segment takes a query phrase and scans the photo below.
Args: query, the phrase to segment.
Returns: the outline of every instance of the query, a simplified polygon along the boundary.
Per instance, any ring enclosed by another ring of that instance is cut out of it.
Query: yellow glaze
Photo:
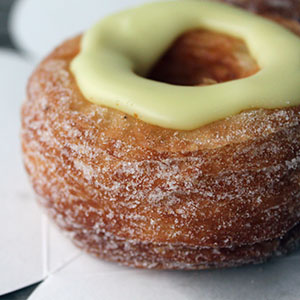
[[[185,0],[181,1],[157,2],[122,12],[106,18],[87,31],[82,40],[82,50],[71,63],[71,69],[82,92],[86,99],[94,103],[114,108],[134,116],[146,122],[163,127],[181,130],[191,130],[250,108],[276,108],[296,105],[300,104],[300,39],[279,25],[243,10],[218,2]],[[244,39],[252,55],[258,63],[261,69],[258,73],[249,77],[209,86],[178,86],[150,80],[143,77],[177,37],[186,31],[195,28],[204,28],[228,34]]]

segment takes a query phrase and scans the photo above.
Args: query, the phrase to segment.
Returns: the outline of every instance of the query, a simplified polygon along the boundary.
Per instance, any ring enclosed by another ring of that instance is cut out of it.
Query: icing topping
[[[86,99],[94,103],[114,108],[137,117],[146,122],[163,127],[182,130],[190,130],[251,108],[273,108],[300,105],[300,39],[279,25],[263,18],[240,9],[216,2],[187,0],[155,3],[149,4],[114,15],[106,18],[87,31],[83,37],[81,50],[71,63],[71,68],[80,89]],[[144,77],[159,58],[179,35],[192,28],[205,28],[231,35],[244,40],[261,69],[258,73],[249,77],[209,86],[178,86],[151,80]]]

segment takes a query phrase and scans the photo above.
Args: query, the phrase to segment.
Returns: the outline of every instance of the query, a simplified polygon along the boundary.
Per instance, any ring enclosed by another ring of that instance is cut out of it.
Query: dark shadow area
[[[23,300],[27,299],[34,290],[39,284],[40,283],[37,283],[14,292],[6,294],[7,295],[0,296],[0,299],[3,300]]]
[[[14,0],[0,0],[0,48],[16,49],[16,47],[8,32],[8,26],[9,14],[11,10],[12,7],[16,1]]]

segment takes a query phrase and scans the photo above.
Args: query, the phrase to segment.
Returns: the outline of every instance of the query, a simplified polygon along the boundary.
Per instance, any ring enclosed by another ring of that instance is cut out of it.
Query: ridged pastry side
[[[283,252],[295,245],[299,239],[300,203],[300,124],[300,107],[270,110],[258,109],[245,112],[191,131],[179,131],[152,126],[116,110],[92,104],[83,98],[69,69],[70,60],[79,52],[80,36],[65,42],[51,53],[37,68],[30,79],[27,91],[27,99],[22,108],[22,144],[25,166],[40,202],[58,225],[70,233],[79,246],[96,255],[131,266],[153,268],[194,269],[239,265],[251,262],[259,262],[276,253]]]

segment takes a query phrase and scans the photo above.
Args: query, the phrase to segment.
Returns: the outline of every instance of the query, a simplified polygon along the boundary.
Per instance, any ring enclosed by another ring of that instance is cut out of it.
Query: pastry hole
[[[259,67],[257,63],[250,53],[246,44],[243,40],[224,34],[202,29],[197,29],[186,32],[179,37],[153,67],[146,77],[153,80],[181,86],[193,86],[210,85],[229,81],[247,77],[252,75],[259,71]]]

